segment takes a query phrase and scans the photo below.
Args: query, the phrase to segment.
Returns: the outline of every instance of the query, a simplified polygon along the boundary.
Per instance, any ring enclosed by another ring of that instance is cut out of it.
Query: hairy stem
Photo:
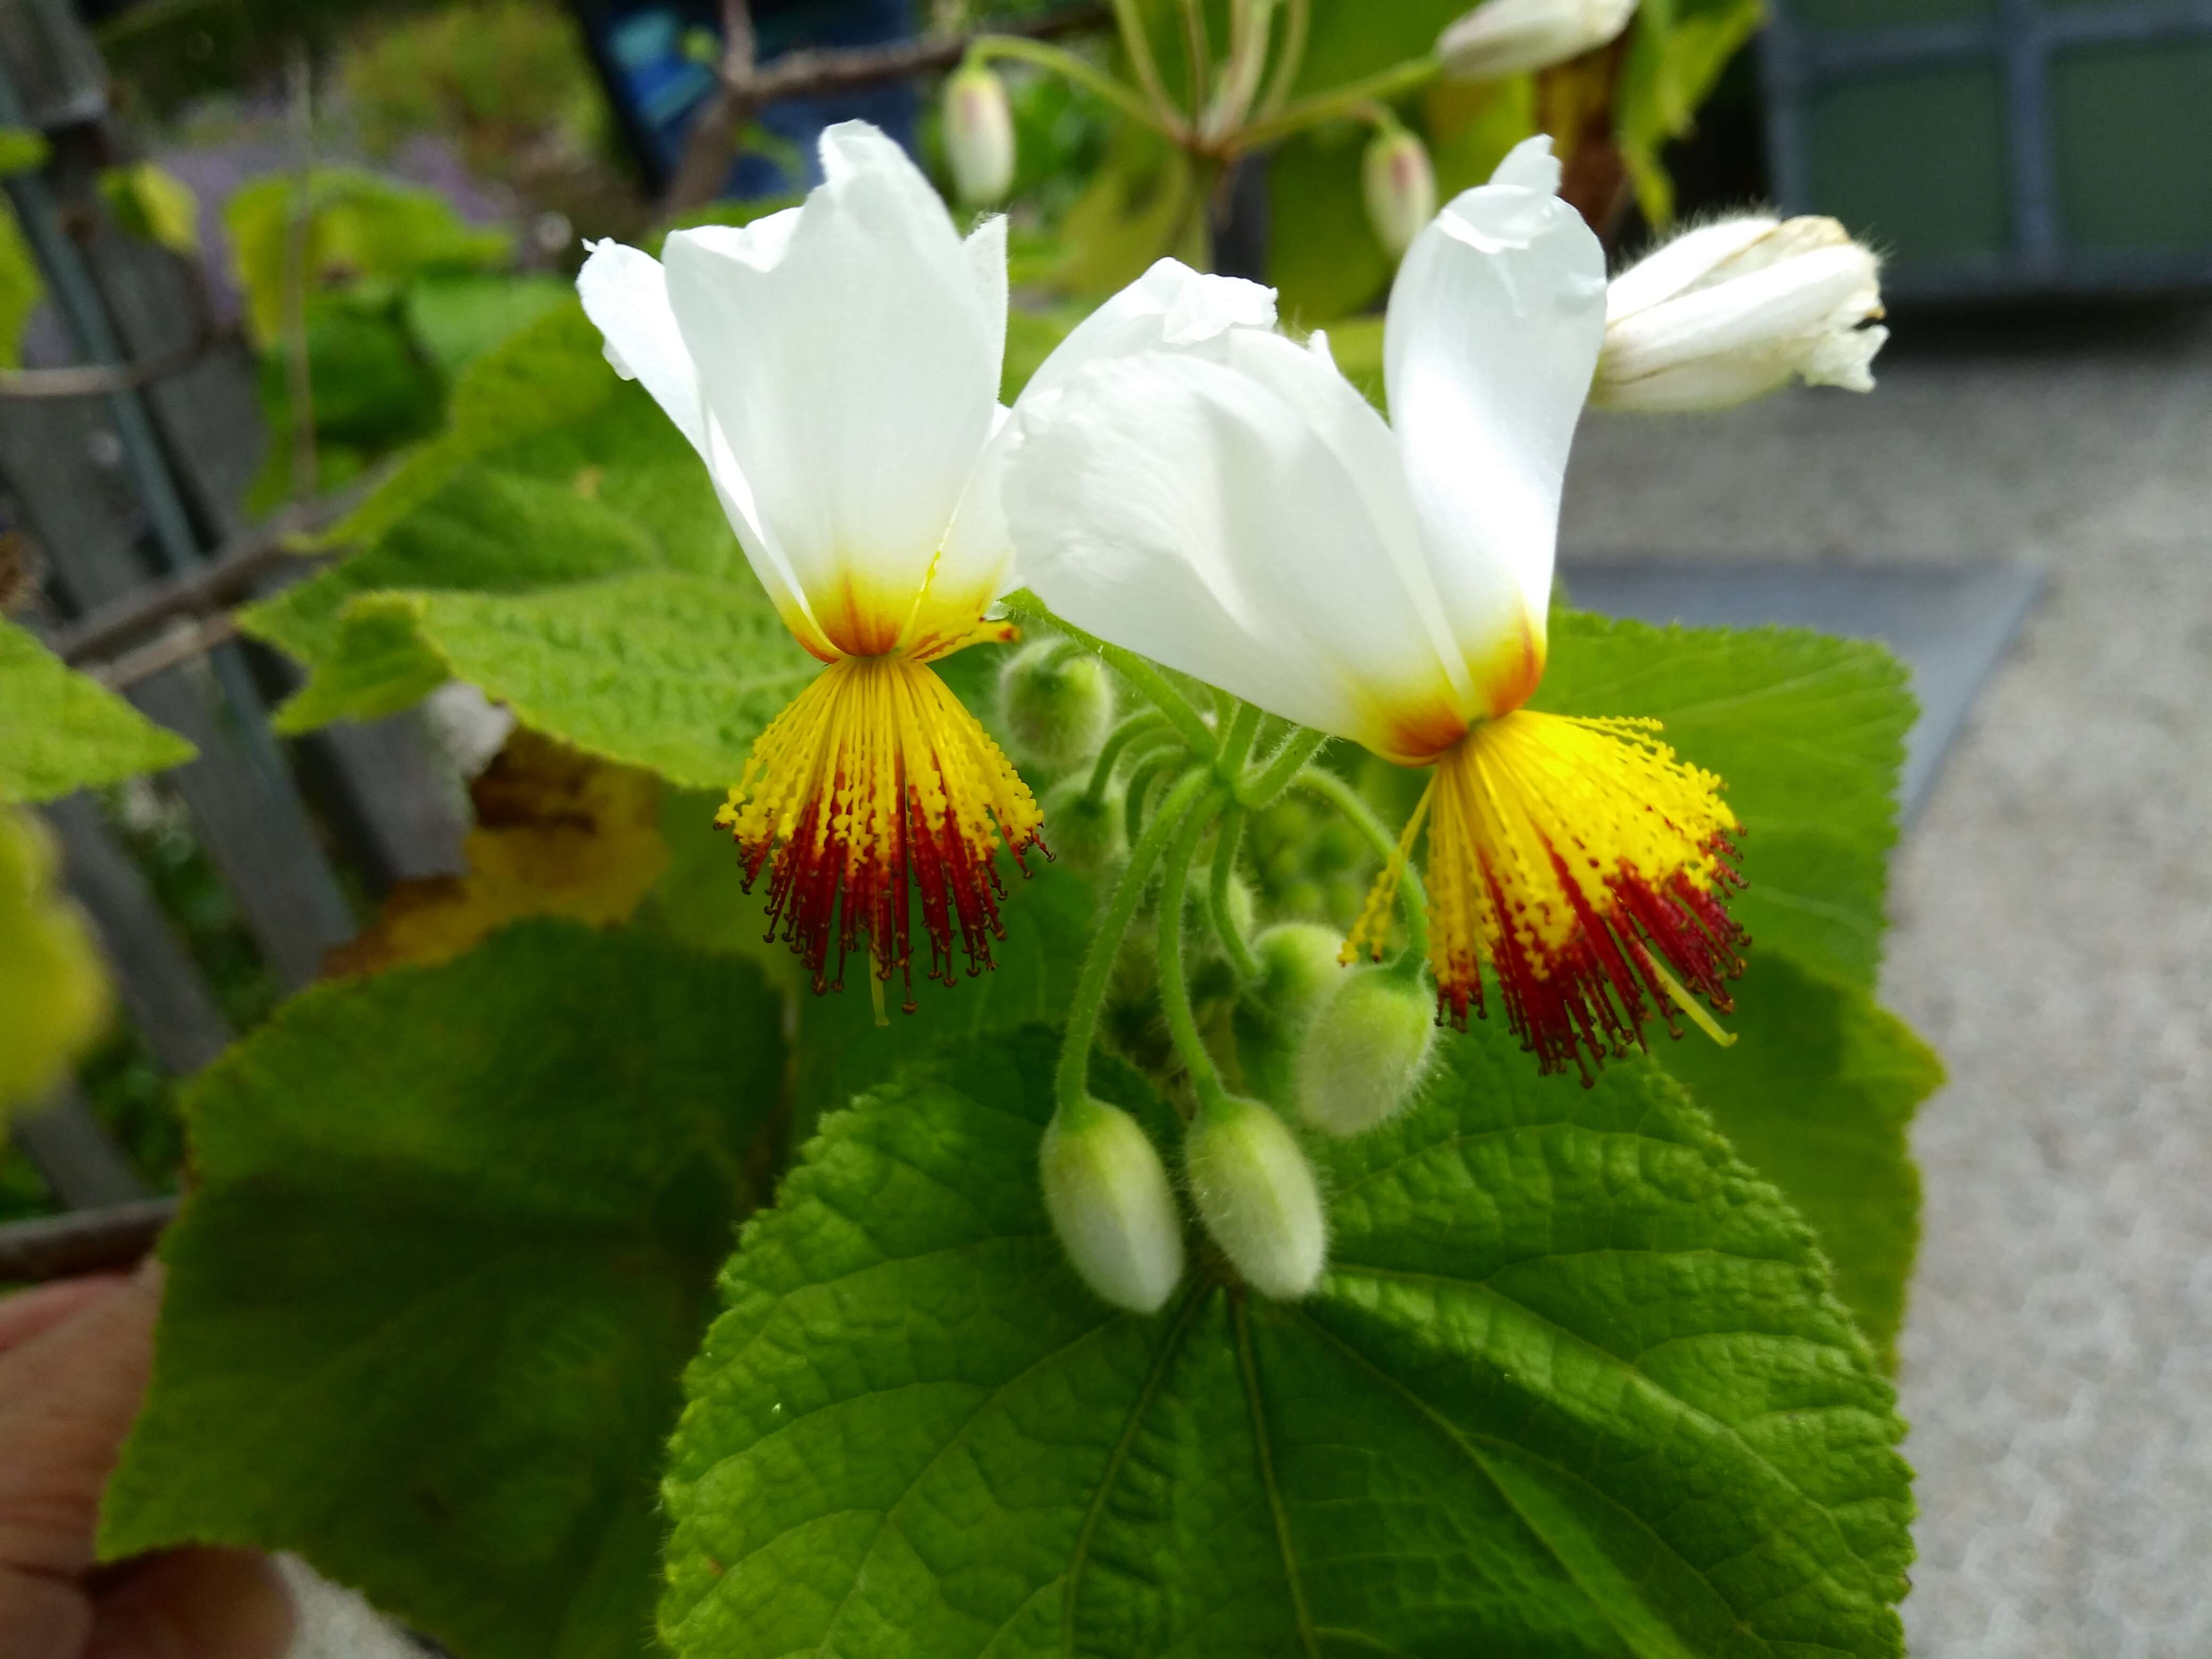
[[[1297,773],[1292,785],[1334,805],[1355,828],[1387,864],[1396,854],[1396,842],[1358,792],[1337,775],[1316,767]],[[1427,954],[1428,933],[1425,886],[1409,859],[1401,878],[1400,898],[1407,931],[1407,957],[1417,963]]]
[[[1139,124],[1178,143],[1182,137],[1181,125],[1137,93],[1077,55],[1047,43],[1011,34],[977,35],[969,48],[968,61],[979,64],[993,58],[1009,58],[1036,64],[1096,94]]]
[[[1099,750],[1086,790],[1085,798],[1094,803],[1103,800],[1115,768],[1122,754],[1133,741],[1166,727],[1166,717],[1156,710],[1145,710],[1125,719],[1114,728]]]
[[[1206,772],[1194,770],[1172,791],[1159,816],[1133,849],[1115,893],[1086,954],[1072,1002],[1055,1081],[1055,1096],[1060,1111],[1080,1111],[1088,1096],[1088,1059],[1096,1035],[1099,1015],[1121,941],[1140,903],[1152,872],[1185,808],[1212,781]]]
[[[1183,902],[1188,871],[1199,842],[1215,809],[1228,798],[1218,787],[1194,808],[1188,811],[1163,867],[1158,906],[1158,981],[1164,1016],[1172,1041],[1188,1070],[1201,1103],[1222,1093],[1218,1074],[1199,1030],[1188,995],[1183,957]],[[1174,816],[1164,808],[1154,827],[1170,825]]]
[[[1239,980],[1249,981],[1259,976],[1260,967],[1234,918],[1229,900],[1244,825],[1246,808],[1233,802],[1221,816],[1211,876],[1209,899],[1213,925]]]
[[[1438,75],[1440,65],[1433,56],[1413,59],[1327,93],[1300,100],[1245,128],[1237,137],[1239,149],[1248,151],[1275,142],[1324,121],[1351,117],[1370,102],[1389,100],[1420,88]]]
[[[1005,595],[1001,602],[1011,617],[1054,629],[1097,655],[1158,708],[1175,726],[1195,755],[1210,763],[1218,750],[1215,737],[1208,723],[1157,666],[1135,653],[1109,644],[1058,617],[1034,593],[1024,588]]]
[[[1328,734],[1303,728],[1295,730],[1259,773],[1237,789],[1237,797],[1242,805],[1260,809],[1272,804],[1287,787],[1328,739]]]
[[[1286,0],[1286,19],[1280,51],[1269,86],[1256,108],[1261,118],[1273,117],[1285,106],[1303,62],[1310,22],[1310,0]]]
[[[1115,21],[1132,71],[1144,94],[1163,119],[1180,123],[1181,118],[1160,76],[1136,0],[1112,0]]]

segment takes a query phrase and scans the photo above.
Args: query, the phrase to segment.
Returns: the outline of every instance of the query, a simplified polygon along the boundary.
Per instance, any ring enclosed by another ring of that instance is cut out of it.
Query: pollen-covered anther
[[[1439,1018],[1462,1027],[1468,1010],[1486,1013],[1483,967],[1493,973],[1510,1027],[1547,1073],[1574,1065],[1588,1084],[1595,1067],[1643,1042],[1644,1026],[1656,1011],[1677,1036],[1676,1011],[1711,1025],[1689,999],[1699,996],[1721,1013],[1732,1008],[1724,981],[1741,972],[1746,936],[1723,908],[1726,896],[1742,884],[1731,862],[1741,824],[1722,799],[1718,778],[1678,760],[1650,720],[1582,719],[1520,711],[1477,726],[1441,759],[1422,806],[1429,823],[1430,963],[1437,981]],[[1377,946],[1395,872],[1387,871],[1350,945]]]
[[[932,953],[928,976],[953,983],[956,935],[971,975],[992,966],[991,939],[1003,937],[997,902],[1004,891],[995,860],[1002,842],[1025,875],[1024,852],[1042,845],[1042,819],[1031,794],[996,744],[927,665],[906,657],[845,658],[831,665],[756,739],[744,774],[714,821],[730,830],[743,855],[747,890],[767,867],[770,940],[780,936],[805,963],[817,991],[842,987],[846,961],[865,935],[878,979],[901,974],[911,992],[910,899],[917,896]]]

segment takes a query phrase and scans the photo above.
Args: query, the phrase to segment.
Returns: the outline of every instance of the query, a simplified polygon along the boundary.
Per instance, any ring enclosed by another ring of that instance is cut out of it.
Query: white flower
[[[831,126],[820,140],[823,182],[802,204],[742,226],[672,233],[661,263],[635,249],[600,242],[579,273],[579,293],[618,374],[640,380],[699,453],[750,565],[798,641],[831,667],[761,735],[722,814],[755,877],[774,856],[770,908],[821,984],[865,931],[881,977],[906,966],[909,848],[923,830],[938,847],[921,879],[936,974],[951,978],[954,926],[973,966],[988,963],[1000,842],[1018,859],[1040,827],[1030,794],[988,737],[925,665],[979,637],[982,613],[1007,584],[1012,558],[998,489],[1006,413],[997,404],[1007,301],[1004,220],[993,218],[963,241],[939,196],[894,142],[859,122]],[[1267,290],[1173,268],[1157,271],[1073,332],[1034,379],[1040,394],[1091,360],[1273,317]],[[912,800],[902,778],[937,778],[942,793]]]
[[[1515,149],[1487,185],[1462,193],[1415,238],[1396,277],[1385,326],[1384,374],[1394,422],[1386,424],[1334,367],[1321,336],[1304,349],[1261,327],[1232,327],[1199,353],[1162,349],[1084,368],[1053,398],[1022,410],[1005,494],[1024,580],[1055,611],[1078,625],[1304,726],[1352,739],[1398,764],[1437,768],[1402,848],[1430,821],[1431,962],[1443,1011],[1456,1022],[1481,1003],[1486,963],[1503,992],[1509,1018],[1548,1069],[1601,1058],[1675,999],[1666,967],[1722,1007],[1737,933],[1717,898],[1733,877],[1722,858],[1735,825],[1711,776],[1680,764],[1638,722],[1577,720],[1522,709],[1542,673],[1562,476],[1605,330],[1604,254],[1579,216],[1556,196],[1559,166],[1540,138]],[[1400,865],[1393,863],[1346,948],[1378,949]]]
[[[1651,412],[1714,410],[1765,395],[1796,379],[1862,392],[1872,390],[1871,362],[1889,335],[1870,323],[1881,316],[1878,258],[1831,218],[1747,216],[1712,224],[1681,235],[1616,277],[1608,289],[1607,332],[1592,400],[1603,407]]]
[[[1635,12],[1637,0],[1488,0],[1444,29],[1436,48],[1444,75],[1454,79],[1487,80],[1553,67],[1605,45],[1621,33]]]
[[[959,200],[971,206],[994,206],[1006,198],[1014,179],[1017,159],[1014,123],[1006,88],[1000,78],[984,64],[965,64],[947,78],[944,90],[943,131],[946,155]]]

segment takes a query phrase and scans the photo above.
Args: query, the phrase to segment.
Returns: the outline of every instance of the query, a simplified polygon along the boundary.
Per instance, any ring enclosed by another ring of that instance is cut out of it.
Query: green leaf
[[[404,283],[426,270],[482,269],[504,262],[512,246],[505,233],[469,227],[441,194],[356,169],[333,168],[313,172],[307,187],[307,277],[310,293],[325,294],[355,283]],[[291,226],[301,203],[298,185],[291,175],[278,173],[250,181],[234,194],[224,210],[236,275],[246,296],[248,320],[256,340],[267,344],[280,335]]]
[[[724,1312],[694,1364],[664,1491],[673,1528],[660,1626],[679,1656],[908,1656],[1199,1654],[1899,1655],[1911,1501],[1891,1392],[1824,1279],[1811,1236],[1652,1067],[1615,1067],[1592,1091],[1537,1077],[1501,1031],[1453,1042],[1427,1102],[1369,1137],[1313,1148],[1334,1199],[1333,1266],[1316,1294],[1296,1306],[1264,1302],[1203,1278],[1151,1321],[1115,1314],[1087,1293],[1064,1263],[1036,1192],[1038,1136],[1051,1105],[1054,1035],[1036,1030],[913,1072],[830,1120],[723,1273]]]
[[[1917,714],[1904,667],[1881,646],[1802,630],[1664,629],[1560,610],[1553,614],[1548,668],[1531,706],[1568,714],[1656,717],[1680,756],[1723,776],[1729,802],[1747,828],[1741,866],[1750,885],[1730,906],[1753,938],[1754,953],[1778,950],[1811,967],[1870,989],[1880,961],[1888,854],[1896,837],[1895,791],[1905,736]]]
[[[1376,6],[1369,0],[1313,0],[1308,49],[1297,79],[1297,91],[1303,95],[1327,92],[1411,59],[1430,56],[1443,29],[1472,8],[1472,0],[1395,0],[1388,6]]]
[[[44,283],[35,258],[20,230],[10,205],[0,200],[0,371],[20,367],[21,337],[26,325],[45,295]]]
[[[1764,0],[1648,0],[1640,7],[1621,77],[1613,130],[1634,185],[1640,210],[1650,225],[1664,228],[1674,217],[1674,187],[1660,158],[1663,145],[1692,130],[1697,109],[1708,97],[1728,64],[1765,20]]]
[[[697,957],[649,935],[532,921],[448,965],[324,985],[295,1000],[202,1077],[188,1102],[196,1180],[162,1248],[169,1270],[150,1390],[106,1496],[99,1543],[106,1559],[191,1541],[293,1550],[470,1659],[585,1659],[647,1654],[658,1517],[652,1474],[678,1404],[677,1374],[704,1322],[713,1272],[750,1185],[741,1159],[775,1098],[781,1060],[776,1005],[748,963]]]
[[[197,752],[188,742],[149,720],[112,691],[66,665],[29,632],[0,619],[0,800],[52,800],[81,787],[108,785],[136,775],[184,763]]]
[[[1875,1005],[1867,992],[1802,967],[1783,955],[1756,951],[1736,992],[1737,1012],[1724,1023],[1740,1041],[1725,1049],[1692,1032],[1681,1041],[1656,1044],[1656,1057],[1686,1086],[1746,1161],[1778,1188],[1813,1227],[1832,1265],[1837,1291],[1891,1370],[1919,1234],[1920,1181],[1907,1139],[1914,1110],[1944,1079],[1940,1060],[1903,1023]]]
[[[757,586],[663,572],[514,596],[446,592],[374,595],[355,603],[348,626],[404,622],[447,671],[511,708],[524,724],[593,755],[651,769],[684,787],[725,787],[739,777],[753,738],[822,668],[798,645]]]
[[[154,161],[142,161],[114,166],[103,171],[98,180],[103,197],[121,226],[130,233],[150,240],[181,256],[192,258],[200,252],[198,198],[191,186]]]
[[[104,1028],[110,1009],[106,976],[91,933],[80,912],[58,889],[58,858],[51,836],[36,816],[0,805],[0,985],[8,988],[0,998],[0,1134],[4,1133],[11,1109],[43,1097]]]
[[[50,153],[50,147],[42,135],[32,130],[9,126],[0,126],[0,176],[36,170],[45,165]]]
[[[573,283],[549,274],[496,275],[461,272],[434,275],[417,280],[407,292],[406,309],[409,325],[440,368],[450,375],[573,299]]]

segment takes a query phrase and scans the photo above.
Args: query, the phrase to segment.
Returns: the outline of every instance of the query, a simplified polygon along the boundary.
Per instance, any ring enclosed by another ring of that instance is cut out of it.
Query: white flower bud
[[[1344,936],[1333,928],[1317,923],[1284,922],[1267,928],[1254,943],[1254,953],[1261,970],[1255,994],[1286,1023],[1302,1027],[1313,1017],[1348,971],[1340,964]]]
[[[1044,640],[1028,646],[1006,664],[1000,685],[1002,722],[1019,758],[1053,770],[1067,767],[1097,752],[1112,725],[1115,711],[1114,687],[1107,669],[1097,659],[1059,640]]]
[[[1129,1114],[1093,1098],[1076,1110],[1058,1113],[1044,1134],[1039,1159],[1047,1208],[1058,1236],[1081,1277],[1102,1298],[1116,1306],[1147,1315],[1158,1311],[1180,1281],[1184,1267],[1183,1230],[1164,1164],[1149,1137]]]
[[[1293,1300],[1310,1292],[1320,1279],[1326,1256],[1326,1228],[1322,1200],[1310,1167],[1293,1133],[1275,1113],[1256,1100],[1224,1097],[1201,1109],[1186,1142],[1186,1164],[1192,1195],[1208,1231],[1243,1278],[1263,1294]]]
[[[1436,1002],[1431,992],[1393,968],[1370,965],[1347,970],[1307,1032],[1297,1061],[1297,1090],[1299,1113],[1307,1122],[1338,1136],[1353,1136],[1375,1127],[1407,1105],[1426,1071],[1436,1035]]]
[[[1002,203],[1012,187],[1016,167],[1016,144],[1013,118],[1004,84],[994,72],[980,63],[964,64],[947,78],[944,91],[943,130],[946,153],[959,201],[969,207],[988,207]]]
[[[1638,0],[1488,0],[1444,29],[1436,48],[1445,76],[1463,80],[1490,80],[1555,66],[1607,44],[1628,26]]]
[[[1428,153],[1418,137],[1400,126],[1377,133],[1367,147],[1363,161],[1363,183],[1367,215],[1377,240],[1394,259],[1402,255],[1419,230],[1434,217],[1437,209],[1437,183]]]
[[[1065,778],[1048,791],[1041,804],[1046,842],[1057,860],[1079,874],[1097,875],[1127,853],[1125,794],[1119,784],[1111,784],[1096,799],[1089,794],[1090,779],[1086,773]]]
[[[1765,395],[1796,380],[1862,392],[1872,390],[1871,361],[1888,337],[1887,329],[1868,325],[1882,315],[1878,258],[1831,218],[1751,216],[1717,222],[1683,234],[1614,278],[1608,289],[1607,333],[1591,400],[1600,407],[1644,412],[1680,412],[1722,409]]]

